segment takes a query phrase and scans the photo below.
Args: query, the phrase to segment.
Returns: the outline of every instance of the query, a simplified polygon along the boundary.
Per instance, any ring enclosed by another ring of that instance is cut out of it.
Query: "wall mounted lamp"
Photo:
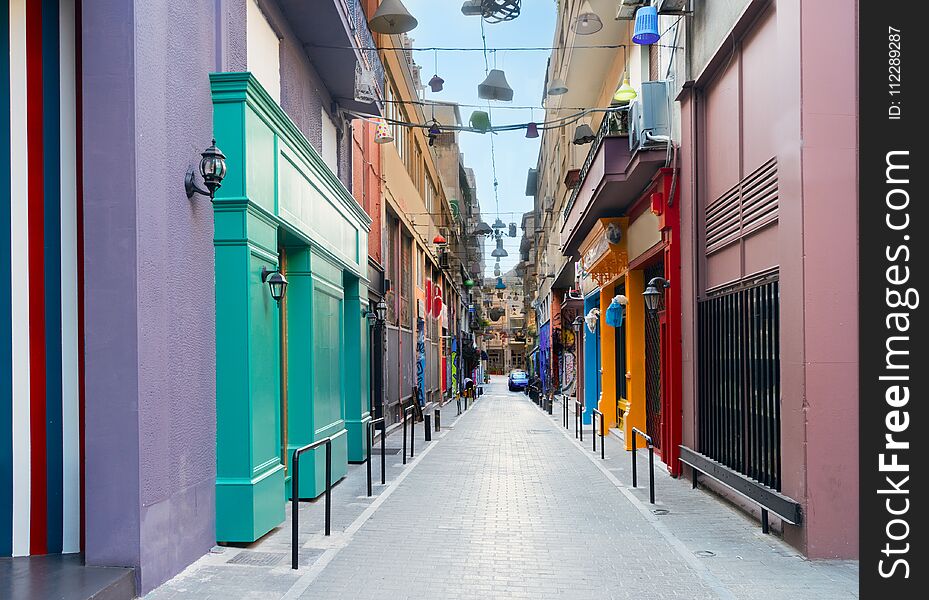
[[[666,279],[662,277],[656,277],[651,279],[642,294],[647,309],[649,313],[654,313],[659,310],[663,303],[664,293],[664,289],[670,288],[670,282]]]
[[[216,145],[215,138],[210,145],[201,155],[200,172],[207,190],[202,189],[195,183],[193,167],[189,168],[185,177],[185,188],[187,197],[191,199],[194,194],[208,195],[212,201],[216,190],[220,188],[226,173],[225,156]]]
[[[279,303],[285,294],[288,283],[283,274],[278,270],[272,271],[262,266],[261,275],[262,282],[268,284],[272,298]]]

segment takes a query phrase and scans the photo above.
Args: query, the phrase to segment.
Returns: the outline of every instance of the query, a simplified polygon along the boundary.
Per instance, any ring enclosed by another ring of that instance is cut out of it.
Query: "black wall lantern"
[[[582,329],[583,325],[583,317],[578,315],[572,323],[572,327],[576,335],[579,334]]]
[[[225,155],[216,147],[216,142],[214,138],[210,146],[201,155],[200,172],[207,190],[198,187],[194,180],[194,172],[192,168],[188,169],[185,179],[185,186],[187,197],[191,199],[194,194],[208,195],[212,201],[216,190],[220,188],[226,173]]]
[[[283,274],[279,271],[269,271],[266,267],[262,267],[261,274],[261,281],[268,284],[272,298],[279,303],[285,294],[288,283]]]
[[[376,324],[383,324],[386,320],[388,307],[385,301],[381,298],[375,305],[373,309],[367,309],[364,313],[365,318],[369,320],[369,325],[373,326]]]
[[[643,298],[647,309],[649,313],[654,313],[663,307],[664,289],[670,288],[670,282],[666,279],[662,277],[656,277],[651,279],[643,293]]]

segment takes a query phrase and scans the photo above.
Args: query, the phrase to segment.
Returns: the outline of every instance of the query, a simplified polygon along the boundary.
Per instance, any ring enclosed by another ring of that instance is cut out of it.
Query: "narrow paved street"
[[[761,535],[756,524],[703,492],[662,475],[658,479],[659,505],[650,506],[642,488],[632,491],[623,465],[630,459],[618,439],[608,438],[606,462],[580,444],[561,425],[560,407],[549,417],[522,394],[507,392],[501,377],[475,405],[454,422],[454,403],[443,410],[448,425],[432,443],[425,443],[419,426],[416,458],[404,467],[397,456],[388,457],[390,479],[386,487],[376,486],[374,499],[364,498],[364,467],[353,467],[348,478],[335,487],[332,537],[322,537],[322,501],[302,504],[301,569],[289,569],[289,522],[247,549],[228,548],[206,557],[148,596],[150,600],[185,598],[324,598],[328,599],[537,598],[843,598],[856,597],[857,566],[853,563],[807,561],[772,536]],[[397,448],[400,437],[390,436],[388,446]],[[644,459],[641,464],[642,481],[648,481]]]

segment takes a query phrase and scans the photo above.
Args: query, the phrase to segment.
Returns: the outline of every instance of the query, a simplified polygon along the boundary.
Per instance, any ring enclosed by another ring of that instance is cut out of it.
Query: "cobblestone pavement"
[[[289,569],[290,522],[245,549],[229,548],[205,557],[146,597],[150,600],[181,599],[331,599],[578,598],[765,598],[857,598],[857,562],[808,562],[774,536],[761,534],[758,524],[703,490],[691,490],[689,483],[672,479],[657,468],[657,505],[648,505],[647,488],[629,489],[629,455],[616,437],[607,437],[606,461],[592,453],[587,436],[582,447],[561,425],[560,405],[550,417],[521,394],[506,393],[504,379],[494,380],[485,396],[429,443],[424,442],[421,424],[417,429],[417,457],[404,467],[398,455],[388,456],[388,485],[375,487],[375,498],[365,498],[364,466],[350,466],[349,476],[333,490],[333,536],[322,536],[322,501],[301,504],[301,569]],[[445,425],[454,418],[454,403],[442,409]],[[642,483],[648,480],[644,454],[638,466]],[[388,438],[388,447],[399,448],[399,433]],[[268,563],[264,566],[240,564],[244,561]]]

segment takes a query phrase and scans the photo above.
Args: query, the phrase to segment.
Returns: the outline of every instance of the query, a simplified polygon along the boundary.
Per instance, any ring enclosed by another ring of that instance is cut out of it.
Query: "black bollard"
[[[427,442],[432,440],[431,415],[427,414],[423,414],[424,422],[424,435]]]

